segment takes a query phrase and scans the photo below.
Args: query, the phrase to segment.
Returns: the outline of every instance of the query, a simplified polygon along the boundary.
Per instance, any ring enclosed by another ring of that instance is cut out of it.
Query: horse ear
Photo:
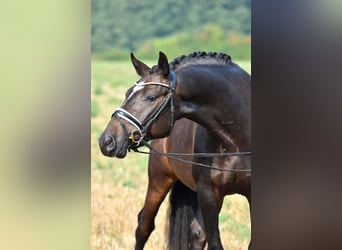
[[[165,77],[169,76],[170,70],[170,69],[167,57],[166,56],[163,52],[160,51],[159,53],[158,66],[162,73]]]
[[[142,76],[145,75],[146,72],[150,70],[150,67],[149,67],[145,64],[136,58],[132,52],[131,53],[131,61],[138,75]]]

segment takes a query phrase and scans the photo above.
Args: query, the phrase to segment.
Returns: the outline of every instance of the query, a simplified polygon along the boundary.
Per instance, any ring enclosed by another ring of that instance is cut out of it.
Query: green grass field
[[[92,174],[91,181],[91,205],[92,221],[91,242],[92,250],[133,249],[135,242],[134,234],[137,223],[137,215],[142,207],[147,187],[147,156],[129,153],[125,159],[108,158],[102,155],[98,147],[97,140],[107,124],[114,109],[120,106],[124,98],[125,92],[138,78],[132,65],[127,61],[110,62],[106,61],[92,61],[91,96],[91,169]],[[249,206],[247,200],[239,195],[226,196],[220,215],[220,225],[221,237],[224,247],[228,249],[247,249],[251,233],[250,228]],[[165,249],[165,228],[168,199],[163,202],[156,219],[156,228],[147,243],[146,249]],[[237,63],[248,72],[251,72],[250,61],[242,61]],[[151,62],[147,65],[151,66],[156,62]]]

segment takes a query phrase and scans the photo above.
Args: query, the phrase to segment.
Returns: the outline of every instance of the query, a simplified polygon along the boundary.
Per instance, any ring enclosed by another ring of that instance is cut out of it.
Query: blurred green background
[[[33,250],[79,250],[90,249],[90,93],[90,53],[91,49],[90,26],[91,0],[53,0],[43,1],[37,0],[27,1],[5,0],[1,2],[0,15],[1,40],[0,75],[0,135],[1,139],[0,148],[0,249],[13,250],[21,249]]]
[[[162,50],[170,59],[196,51],[212,51],[225,52],[231,55],[233,59],[244,60],[250,60],[251,48],[251,11],[250,0],[217,0],[213,1],[199,0],[176,1],[172,0],[159,1],[149,0],[130,0],[126,1],[118,0],[92,0],[92,22],[91,26],[92,58],[97,59],[105,59],[110,60],[127,59],[130,51],[134,51],[138,57],[147,60],[154,60],[158,51]]]

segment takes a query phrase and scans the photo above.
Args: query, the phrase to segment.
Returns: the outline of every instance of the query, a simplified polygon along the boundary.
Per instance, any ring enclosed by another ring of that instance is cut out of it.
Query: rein
[[[166,153],[158,151],[145,141],[143,140],[142,139],[141,144],[142,144],[150,149],[150,152],[141,151],[137,148],[131,148],[134,152],[142,154],[155,155],[163,156],[185,163],[195,165],[201,167],[208,168],[214,170],[224,171],[235,172],[251,172],[251,168],[245,169],[225,169],[217,168],[207,164],[195,162],[193,161],[187,160],[177,157],[178,156],[192,156],[204,158],[224,157],[239,156],[245,156],[253,154],[250,152],[243,152],[221,153]]]

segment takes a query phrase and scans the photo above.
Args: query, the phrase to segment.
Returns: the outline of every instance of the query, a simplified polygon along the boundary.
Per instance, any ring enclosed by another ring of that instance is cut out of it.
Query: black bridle
[[[238,172],[251,172],[251,169],[226,169],[216,168],[210,165],[202,163],[186,160],[179,157],[190,156],[206,158],[223,157],[242,156],[246,156],[251,155],[251,152],[242,152],[220,153],[193,153],[189,154],[179,153],[167,153],[161,152],[153,148],[147,141],[145,137],[148,130],[170,102],[171,114],[169,129],[169,134],[172,130],[175,122],[174,115],[175,108],[174,107],[174,96],[173,96],[176,86],[176,75],[174,71],[170,71],[170,80],[169,85],[163,83],[155,82],[150,82],[136,83],[136,87],[137,86],[143,87],[149,85],[157,85],[165,87],[169,89],[168,93],[162,103],[144,122],[140,122],[136,117],[123,108],[119,108],[114,111],[111,117],[118,118],[121,125],[127,136],[127,139],[132,142],[128,150],[132,149],[135,152],[145,154],[152,154],[161,156],[165,156],[172,159],[186,163],[215,170],[223,171]],[[138,129],[129,134],[126,127],[121,119],[125,120]],[[151,152],[145,152],[137,150],[141,146],[145,146],[149,148]]]
[[[136,83],[136,86],[143,87],[149,85],[156,85],[164,87],[169,89],[169,90],[165,98],[161,104],[144,122],[140,122],[136,117],[126,110],[122,108],[119,108],[114,111],[111,117],[115,117],[119,120],[122,127],[125,131],[128,136],[128,138],[132,143],[130,148],[134,149],[139,147],[142,140],[146,139],[146,134],[147,132],[155,121],[165,109],[170,101],[171,112],[171,116],[169,128],[169,134],[172,130],[175,122],[174,115],[174,99],[173,94],[175,90],[176,86],[176,75],[174,71],[170,71],[170,80],[169,84],[166,84],[158,82],[150,82]],[[124,119],[136,128],[137,130],[134,131],[129,135],[126,128],[123,124],[120,119]]]

